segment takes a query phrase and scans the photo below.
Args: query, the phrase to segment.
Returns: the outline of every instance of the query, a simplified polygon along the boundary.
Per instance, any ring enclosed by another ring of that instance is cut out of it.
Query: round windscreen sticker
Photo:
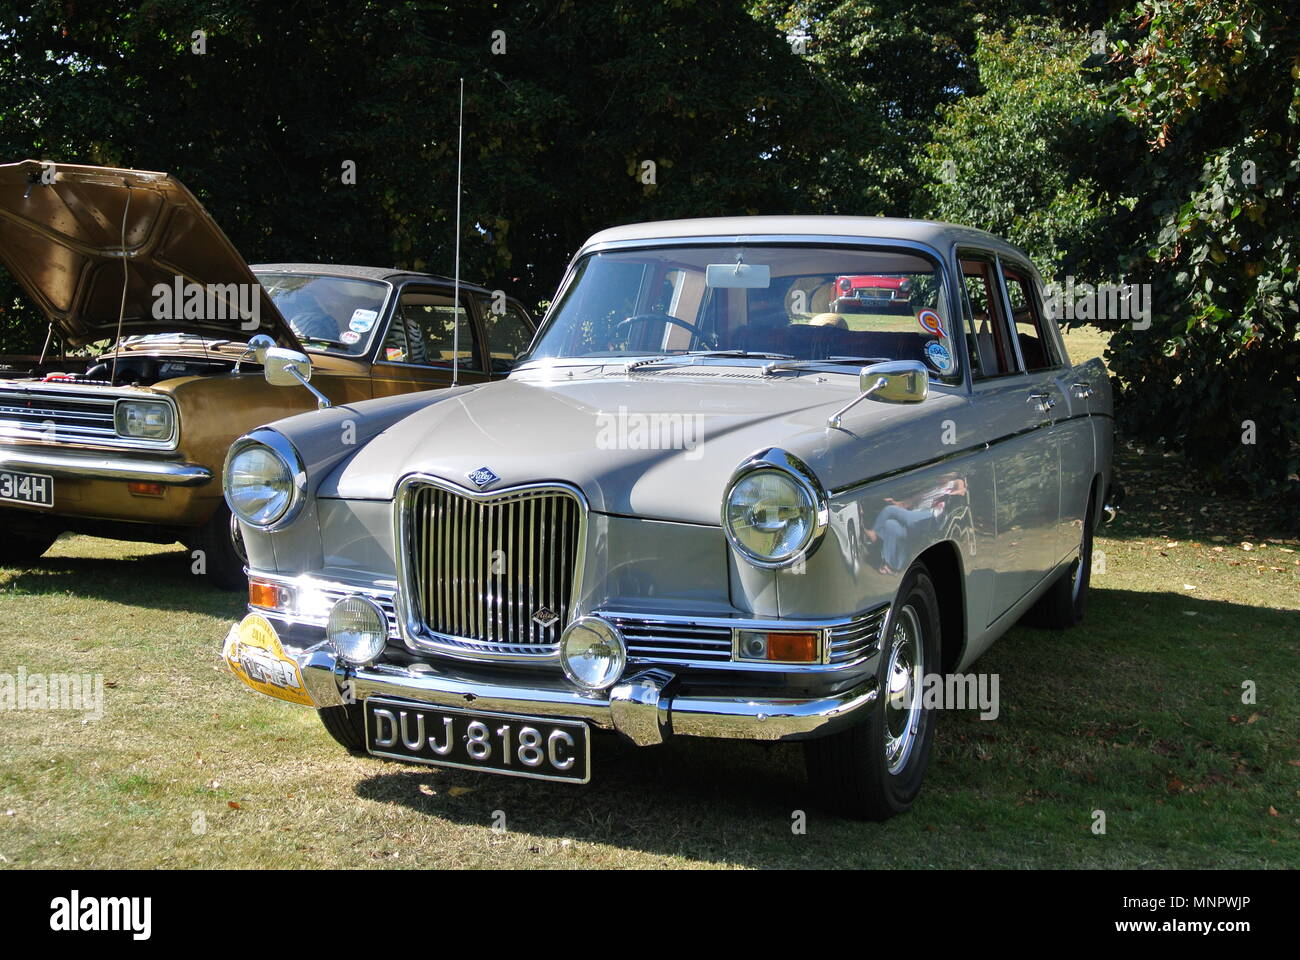
[[[373,310],[363,309],[355,309],[351,317],[349,325],[351,331],[361,334],[368,332],[373,326],[378,316],[377,312]]]
[[[945,345],[936,340],[930,340],[925,346],[926,359],[940,372],[946,374],[951,373],[955,367],[950,353]]]
[[[361,334],[351,330],[343,331],[340,335],[340,341],[345,344],[351,345],[359,342],[361,338]]]

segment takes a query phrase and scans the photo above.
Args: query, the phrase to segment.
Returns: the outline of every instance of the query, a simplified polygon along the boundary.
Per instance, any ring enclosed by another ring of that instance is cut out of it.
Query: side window
[[[380,359],[392,362],[433,366],[448,366],[452,364],[455,339],[455,324],[459,325],[459,362],[461,367],[468,370],[480,369],[477,358],[480,354],[476,334],[463,305],[454,307],[451,296],[430,292],[408,291],[403,293],[384,342]]]
[[[1053,341],[1044,325],[1040,307],[1028,277],[1015,269],[1004,266],[1004,275],[1012,312],[1012,317],[1023,360],[1028,371],[1048,369],[1059,366],[1060,362]]]
[[[505,301],[504,312],[493,313],[491,298],[481,298],[480,304],[488,345],[492,372],[506,372],[513,366],[516,359],[528,346],[533,336],[533,329],[521,307],[512,301]]]
[[[968,325],[967,334],[968,348],[972,358],[972,374],[975,379],[1004,375],[1017,371],[1016,359],[1009,337],[993,261],[982,257],[966,256],[961,259],[961,265]]]

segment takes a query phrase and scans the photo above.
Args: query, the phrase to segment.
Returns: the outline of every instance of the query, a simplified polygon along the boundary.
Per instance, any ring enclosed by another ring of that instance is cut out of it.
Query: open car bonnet
[[[68,342],[72,346],[116,337],[121,313],[121,334],[192,333],[214,338],[246,340],[258,333],[268,334],[281,345],[299,349],[298,340],[234,246],[186,187],[166,173],[29,161],[0,165],[0,259]],[[155,290],[160,284],[169,289],[167,295]]]

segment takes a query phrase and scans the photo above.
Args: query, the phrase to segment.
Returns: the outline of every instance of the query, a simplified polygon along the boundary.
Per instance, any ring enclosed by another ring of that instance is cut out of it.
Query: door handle
[[[1072,385],[1072,391],[1074,396],[1079,399],[1090,399],[1095,393],[1093,386],[1087,382],[1080,382]]]
[[[1035,404],[1036,411],[1046,413],[1055,405],[1055,401],[1049,393],[1037,393],[1027,396],[1027,402]]]

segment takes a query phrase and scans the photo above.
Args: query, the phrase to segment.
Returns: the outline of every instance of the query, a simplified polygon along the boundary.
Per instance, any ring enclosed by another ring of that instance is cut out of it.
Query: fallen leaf
[[[1269,816],[1275,817],[1279,817],[1280,813],[1276,810],[1277,809],[1270,804],[1268,811]]]
[[[473,788],[462,786],[454,786],[449,789],[449,794],[453,797],[459,797],[473,792]]]
[[[228,807],[234,810],[238,810],[242,809],[241,805],[237,802],[232,800],[227,802]]]

